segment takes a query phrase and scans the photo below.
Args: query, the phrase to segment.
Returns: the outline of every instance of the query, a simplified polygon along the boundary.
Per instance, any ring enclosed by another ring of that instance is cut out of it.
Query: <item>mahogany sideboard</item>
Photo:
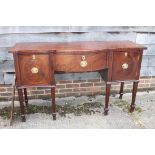
[[[53,120],[57,119],[56,118],[55,91],[55,87],[56,87],[54,75],[56,73],[67,73],[88,72],[95,71],[99,72],[101,76],[106,82],[106,87],[104,113],[106,116],[108,113],[108,108],[111,84],[117,82],[121,82],[120,91],[120,98],[122,98],[123,92],[124,82],[128,81],[133,82],[132,98],[130,111],[133,112],[135,107],[135,101],[139,79],[143,51],[146,47],[134,43],[130,41],[115,41],[111,42],[95,41],[89,41],[85,42],[66,42],[62,43],[54,42],[45,42],[17,43],[16,45],[9,49],[9,52],[13,53],[15,67],[16,79],[16,86],[18,90],[18,94],[19,98],[21,114],[22,121],[26,121],[25,114],[24,101],[27,105],[28,101],[27,94],[27,88],[32,87],[51,87],[52,108],[52,112]]]

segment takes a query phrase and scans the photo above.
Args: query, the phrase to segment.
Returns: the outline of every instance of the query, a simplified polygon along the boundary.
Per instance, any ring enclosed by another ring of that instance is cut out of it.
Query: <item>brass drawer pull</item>
[[[36,57],[33,53],[32,58],[33,61],[34,59],[35,61]]]
[[[86,59],[85,56],[82,56],[82,61],[80,62],[80,66],[84,68],[85,67],[88,65],[87,61],[84,59]]]
[[[127,51],[126,53],[125,51],[125,57],[129,56],[128,55]]]
[[[40,70],[36,67],[33,67],[31,70],[32,74],[37,74],[39,71]]]
[[[128,64],[126,63],[125,62],[122,66],[122,68],[125,69],[123,70],[128,69]]]

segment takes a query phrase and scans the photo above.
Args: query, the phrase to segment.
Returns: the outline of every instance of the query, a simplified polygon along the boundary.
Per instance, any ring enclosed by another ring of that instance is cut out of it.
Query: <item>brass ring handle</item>
[[[128,69],[128,64],[126,63],[125,62],[122,66],[122,68],[125,69],[123,70]]]
[[[125,51],[125,57],[129,56],[128,55],[127,51],[126,53]]]
[[[37,74],[39,71],[40,70],[36,67],[33,67],[31,70],[32,74]]]
[[[34,59],[35,61],[36,57],[33,53],[32,58],[33,61]]]
[[[80,62],[80,66],[84,68],[85,67],[88,65],[87,61],[84,59],[86,59],[85,56],[82,56],[82,61]]]

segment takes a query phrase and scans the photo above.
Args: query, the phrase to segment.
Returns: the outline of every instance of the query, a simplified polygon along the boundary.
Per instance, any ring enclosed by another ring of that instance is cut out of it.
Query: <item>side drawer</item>
[[[51,78],[50,73],[51,75],[50,67],[49,54],[45,54],[47,53],[43,54],[18,54],[18,62],[20,77],[20,85],[27,85],[32,86],[47,85],[51,84]]]
[[[142,52],[137,51],[135,52],[132,51],[128,52],[115,52],[113,55],[113,62],[112,77],[112,81],[131,80],[137,80],[139,77],[140,65],[139,65],[141,62],[141,56]]]

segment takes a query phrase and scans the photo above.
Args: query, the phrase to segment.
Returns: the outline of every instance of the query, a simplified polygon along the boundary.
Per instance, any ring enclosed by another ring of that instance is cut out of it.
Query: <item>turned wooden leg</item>
[[[52,112],[53,120],[56,120],[56,111],[55,98],[55,87],[54,87],[52,88],[51,89],[52,104]]]
[[[25,109],[23,101],[23,94],[22,89],[18,89],[18,93],[20,105],[21,116],[22,122],[25,122],[26,121],[25,114]]]
[[[24,97],[25,101],[25,105],[28,106],[28,99],[27,94],[27,90],[28,89],[24,88],[24,95],[25,99]]]
[[[135,102],[137,90],[138,84],[138,82],[133,82],[133,86],[132,95],[132,99],[130,108],[130,112],[133,112],[135,108]]]
[[[119,95],[120,93],[119,99],[122,99],[123,94],[124,82],[121,82],[121,85]]]
[[[105,101],[104,114],[105,115],[107,115],[109,110],[108,108],[109,102],[110,90],[111,84],[106,84],[106,90]]]

